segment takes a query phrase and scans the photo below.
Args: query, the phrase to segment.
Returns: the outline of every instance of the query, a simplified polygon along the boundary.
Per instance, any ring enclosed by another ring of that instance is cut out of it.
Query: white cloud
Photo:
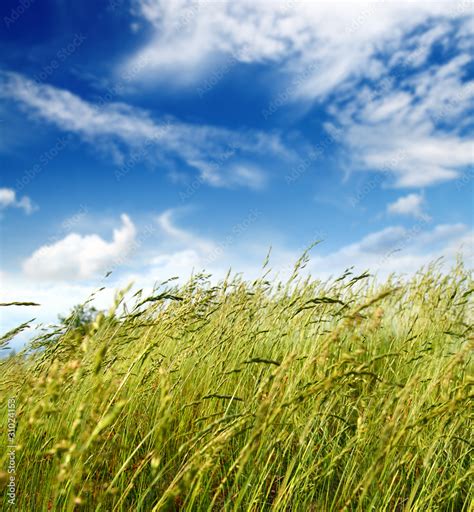
[[[247,276],[254,276],[258,275],[259,264],[263,261],[264,254],[260,253],[260,247],[256,252],[249,241],[252,237],[253,229],[259,218],[260,211],[251,210],[229,229],[221,240],[214,240],[198,235],[191,230],[178,227],[174,221],[174,217],[179,213],[177,209],[169,209],[158,216],[156,220],[162,232],[166,236],[161,245],[154,250],[159,254],[154,254],[148,261],[149,266],[146,275],[158,279],[166,279],[172,276],[179,276],[182,281],[188,279],[192,271],[203,271],[211,273],[216,278],[224,277],[231,267],[238,271],[245,271]],[[144,283],[143,276],[135,275],[134,279]]]
[[[17,198],[15,190],[8,188],[0,188],[0,210],[8,208],[18,208],[22,209],[25,213],[30,214],[36,210],[37,208],[28,196],[24,196],[20,198]]]
[[[468,265],[472,263],[474,255],[474,233],[471,228],[463,224],[439,225],[430,230],[426,229],[426,220],[421,220],[411,228],[391,226],[367,235],[360,240],[342,247],[338,250],[324,256],[313,256],[310,267],[311,272],[322,277],[336,276],[352,265],[358,271],[368,270],[372,273],[384,278],[393,272],[402,275],[412,274],[422,267],[427,265],[442,257],[447,265],[453,265],[458,254],[462,256]]]
[[[468,55],[462,54],[445,63],[412,73],[395,84],[393,75],[395,70],[385,67],[380,80],[370,85],[360,86],[355,93],[332,105],[331,110],[336,126],[342,134],[341,141],[351,154],[351,166],[386,173],[395,178],[395,187],[413,187],[428,186],[457,178],[462,170],[471,165],[474,157],[474,141],[463,132],[464,124],[469,121],[469,116],[465,116],[474,97],[474,81],[465,82],[464,73],[469,61]]]
[[[197,236],[192,233],[177,226],[173,222],[173,217],[177,211],[173,209],[169,209],[158,216],[156,220],[162,230],[170,239],[186,246],[190,247],[193,252],[197,251],[203,254],[210,254],[216,249],[216,245],[213,242]]]
[[[241,272],[246,279],[254,279],[262,274],[262,263],[268,251],[267,242],[252,229],[250,224],[243,222],[249,228],[246,237],[242,230],[231,229],[232,236],[217,240],[210,240],[178,226],[172,220],[177,211],[167,210],[156,219],[163,235],[161,245],[143,249],[147,256],[145,266],[142,258],[131,259],[128,271],[114,273],[107,280],[85,281],[97,271],[108,269],[116,256],[121,260],[124,252],[135,242],[135,229],[127,217],[122,218],[123,226],[114,232],[114,241],[106,242],[96,235],[73,237],[38,251],[30,259],[30,270],[37,277],[47,277],[42,281],[30,279],[30,272],[25,276],[14,276],[1,272],[0,300],[6,302],[19,300],[38,302],[43,305],[38,308],[16,308],[1,320],[5,331],[33,317],[42,322],[54,321],[59,313],[65,313],[74,305],[87,299],[94,290],[107,283],[108,288],[100,293],[93,303],[101,309],[110,306],[114,289],[123,288],[133,281],[135,289],[143,288],[145,293],[151,292],[154,283],[178,276],[181,283],[187,280],[193,272],[204,270],[212,274],[214,280],[224,278],[230,268],[235,272]],[[472,264],[474,253],[474,232],[464,224],[446,224],[427,229],[426,221],[420,221],[411,228],[392,226],[365,236],[332,252],[324,254],[324,243],[312,250],[310,262],[302,272],[322,279],[341,275],[345,269],[353,266],[356,273],[368,269],[382,278],[393,272],[408,275],[443,256],[447,265],[453,264],[457,255],[462,254],[467,264]],[[292,272],[294,264],[304,250],[290,249],[281,243],[273,246],[269,267],[278,279],[286,279]],[[73,265],[64,267],[61,263],[73,261]],[[68,281],[56,281],[56,277],[64,277]],[[75,276],[83,279],[78,282],[72,281]]]
[[[0,188],[0,206],[4,208],[16,203],[16,195],[14,190],[6,188],[2,188],[1,190]]]
[[[267,178],[264,172],[258,167],[253,164],[248,164],[244,162],[237,164],[229,164],[224,170],[221,165],[201,160],[192,160],[191,164],[200,170],[202,179],[208,183],[217,187],[232,187],[245,186],[248,188],[256,190],[262,189],[266,185]]]
[[[289,159],[293,153],[286,149],[278,135],[249,130],[234,131],[207,125],[194,125],[167,118],[156,120],[146,111],[120,103],[93,104],[86,101],[68,91],[43,84],[37,84],[19,74],[0,72],[1,96],[14,99],[30,113],[67,131],[78,134],[95,147],[100,145],[107,151],[112,153],[120,166],[117,170],[117,177],[120,178],[133,170],[137,158],[152,161],[160,160],[170,162],[174,157],[199,171],[203,180],[214,186],[241,186],[256,188],[264,184],[263,171],[255,165],[252,169],[246,168],[244,163],[246,158],[260,158],[267,163],[269,159]],[[130,150],[129,158],[123,155],[117,143],[124,143]]]
[[[248,279],[256,277],[272,240],[262,239],[254,225],[258,219],[258,215],[250,214],[235,225],[219,240],[205,238],[188,229],[177,226],[173,219],[179,211],[171,209],[154,218],[163,236],[160,243],[144,246],[136,243],[136,229],[127,216],[123,215],[121,228],[114,230],[113,241],[107,242],[97,235],[83,236],[72,234],[52,245],[40,248],[23,264],[26,276],[47,279],[88,279],[123,262],[129,250],[137,245],[143,249],[140,256],[130,260],[130,274],[118,272],[122,284],[134,280],[142,286],[149,287],[157,280],[164,280],[173,276],[179,276],[181,280],[187,279],[193,270],[210,272],[216,277],[223,277],[230,267],[237,272],[243,272]],[[463,254],[466,262],[472,261],[474,254],[474,243],[473,232],[465,224],[439,224],[428,230],[428,219],[424,216],[411,228],[391,226],[370,234],[329,254],[321,255],[325,244],[314,249],[308,270],[316,277],[326,277],[340,273],[347,267],[354,266],[360,270],[370,269],[383,277],[392,272],[410,273],[442,256],[452,264],[458,252]],[[283,279],[288,276],[301,253],[280,243],[273,247],[271,268]]]
[[[344,133],[341,141],[349,151],[352,168],[385,171],[395,178],[395,185],[401,187],[427,186],[456,178],[473,160],[473,140],[461,131],[470,118],[462,115],[468,110],[474,96],[474,84],[464,80],[465,69],[470,60],[469,28],[474,15],[470,1],[435,1],[397,2],[393,1],[313,2],[287,2],[276,4],[271,2],[244,0],[237,3],[227,0],[216,2],[196,2],[185,0],[136,0],[134,13],[152,28],[153,36],[125,65],[125,70],[133,69],[135,79],[154,82],[164,79],[176,83],[176,77],[186,76],[185,82],[203,80],[203,73],[212,76],[212,68],[218,69],[229,55],[238,63],[267,63],[275,76],[268,80],[272,87],[281,88],[289,98],[284,104],[299,100],[330,102],[334,122]],[[441,65],[426,65],[434,46],[446,49],[447,61]]]
[[[401,197],[394,202],[388,205],[387,210],[390,214],[404,215],[408,216],[412,216],[419,219],[424,219],[428,220],[429,216],[424,212],[424,205],[425,201],[423,196],[420,194],[413,193],[405,196]]]
[[[54,244],[43,246],[36,250],[23,264],[23,270],[28,277],[41,280],[84,280],[95,276],[102,271],[109,270],[108,266],[113,266],[122,261],[135,245],[136,228],[128,216],[124,214],[121,217],[122,224],[121,228],[114,229],[112,242],[108,242],[96,234],[82,236],[73,232]]]
[[[305,270],[314,276],[324,278],[341,274],[346,268],[354,266],[357,271],[369,270],[383,278],[394,272],[407,275],[443,256],[447,265],[452,265],[458,255],[462,255],[467,265],[474,260],[474,231],[464,224],[439,224],[429,229],[427,216],[423,216],[411,227],[391,226],[369,234],[328,254],[321,255],[324,250],[324,243],[312,250],[310,263]],[[159,254],[149,259],[149,265],[142,274],[135,274],[133,278],[144,285],[150,285],[150,280],[165,279],[177,275],[183,280],[189,277],[192,270],[211,272],[216,279],[225,276],[229,268],[242,273],[249,279],[257,277],[261,271],[261,265],[270,245],[271,241],[266,242],[253,227],[252,222],[242,223],[247,226],[245,231],[232,229],[228,233],[240,234],[218,240],[210,240],[197,235],[189,230],[177,227],[173,222],[174,210],[167,210],[158,219],[159,225],[167,236],[167,243],[159,249]],[[284,280],[291,274],[295,262],[301,255],[304,249],[296,250],[281,243],[273,246],[270,263],[274,275]]]
[[[309,264],[301,271],[302,275],[310,274],[315,278],[327,279],[331,276],[338,277],[349,267],[354,267],[353,272],[369,271],[380,279],[385,279],[391,272],[409,277],[421,268],[443,257],[445,269],[454,264],[458,255],[463,256],[467,265],[474,260],[474,232],[464,224],[438,225],[429,230],[425,221],[421,221],[410,228],[391,226],[363,237],[332,252],[324,254],[324,243],[311,251]],[[214,281],[225,277],[229,269],[237,273],[242,273],[244,278],[251,280],[256,278],[262,274],[262,264],[269,247],[263,239],[253,234],[251,240],[236,238],[230,243],[206,240],[201,238],[189,231],[179,228],[180,233],[170,233],[170,241],[177,243],[172,247],[160,248],[157,255],[151,258],[147,266],[123,278],[122,285],[134,280],[138,287],[150,288],[155,281],[163,281],[171,277],[179,277],[179,282],[185,282],[192,273],[203,271],[211,274]],[[297,250],[275,243],[271,252],[269,267],[273,270],[269,276],[284,280],[292,274],[295,263],[305,249]],[[214,245],[217,249],[209,253],[208,246],[202,247],[203,243]]]
[[[214,63],[219,66],[220,58],[229,55],[241,63],[280,62],[285,72],[293,78],[304,71],[304,80],[298,84],[299,93],[312,98],[325,95],[343,82],[368,70],[374,71],[373,56],[384,44],[404,38],[418,25],[434,18],[461,18],[470,15],[469,2],[438,1],[434,3],[429,1],[405,2],[356,1],[340,3],[331,1],[309,2],[290,1],[278,3],[263,1],[242,0],[237,3],[227,0],[217,2],[181,0],[136,0],[134,13],[152,28],[153,34],[144,46],[124,66],[134,77],[158,80],[163,76],[175,80],[184,75],[188,81],[197,79]],[[422,62],[426,57],[432,41],[446,35],[447,27],[440,27],[411,42],[418,48],[416,63]],[[405,56],[399,53],[399,60]]]

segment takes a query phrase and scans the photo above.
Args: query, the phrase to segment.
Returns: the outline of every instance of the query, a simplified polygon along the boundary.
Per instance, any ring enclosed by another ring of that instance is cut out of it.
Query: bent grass
[[[37,339],[20,354],[1,361],[2,433],[7,427],[7,398],[17,397],[17,509],[27,511],[129,511],[187,510],[192,511],[434,511],[472,511],[473,481],[472,392],[473,376],[472,277],[460,264],[447,275],[432,266],[404,282],[393,277],[380,286],[367,274],[320,282],[293,276],[287,284],[271,283],[264,277],[252,283],[229,277],[214,287],[203,274],[193,278],[185,285],[157,289],[151,298],[135,294],[135,306],[118,313],[125,294],[119,294],[113,310],[97,317],[86,333],[73,329],[60,329]],[[2,494],[3,510],[8,508],[6,491]]]

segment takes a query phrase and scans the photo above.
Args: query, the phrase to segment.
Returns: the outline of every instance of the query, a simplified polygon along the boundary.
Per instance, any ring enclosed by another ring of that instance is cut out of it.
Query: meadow
[[[460,263],[447,273],[433,265],[404,280],[395,275],[380,283],[367,273],[357,275],[350,272],[325,282],[301,276],[302,259],[287,282],[272,280],[265,267],[260,278],[252,283],[231,275],[216,285],[207,275],[195,275],[183,286],[171,281],[158,285],[151,296],[125,290],[117,294],[114,306],[82,325],[72,317],[38,337],[20,353],[0,361],[2,446],[7,445],[8,401],[13,398],[15,455],[15,505],[8,504],[9,450],[2,450],[2,510],[41,511],[317,511],[440,511],[467,512],[473,510],[473,360],[473,276]],[[14,332],[3,338],[4,345]]]

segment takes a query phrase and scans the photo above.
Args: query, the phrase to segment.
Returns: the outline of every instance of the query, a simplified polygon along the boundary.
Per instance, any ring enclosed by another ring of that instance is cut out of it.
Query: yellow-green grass
[[[193,277],[185,286],[162,286],[149,298],[138,295],[122,310],[120,293],[113,309],[82,330],[65,327],[35,341],[25,352],[1,361],[2,445],[6,445],[7,401],[16,397],[16,509],[23,511],[71,510],[124,511],[180,510],[197,511],[471,511],[473,481],[472,390],[473,378],[472,277],[460,264],[446,275],[433,266],[406,280],[391,278],[381,285],[365,274],[322,282],[293,276],[287,284],[269,283],[266,276],[252,283],[233,277],[213,286],[204,276]],[[2,449],[2,510],[8,510],[7,479],[8,454]]]

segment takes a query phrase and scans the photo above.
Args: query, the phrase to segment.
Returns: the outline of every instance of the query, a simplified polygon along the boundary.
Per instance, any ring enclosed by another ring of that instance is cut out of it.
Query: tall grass
[[[114,307],[84,330],[62,328],[39,338],[23,353],[1,362],[2,430],[7,425],[6,404],[9,397],[17,397],[16,507],[23,511],[71,510],[122,511],[186,510],[191,511],[472,511],[473,483],[472,391],[473,377],[472,277],[459,265],[448,274],[441,274],[435,265],[402,282],[393,277],[381,285],[365,274],[321,282],[293,276],[287,284],[271,283],[264,277],[252,283],[231,276],[214,287],[205,276],[196,276],[183,286],[161,285],[150,298],[137,294],[124,311],[120,293]],[[9,509],[4,491],[3,510]]]

